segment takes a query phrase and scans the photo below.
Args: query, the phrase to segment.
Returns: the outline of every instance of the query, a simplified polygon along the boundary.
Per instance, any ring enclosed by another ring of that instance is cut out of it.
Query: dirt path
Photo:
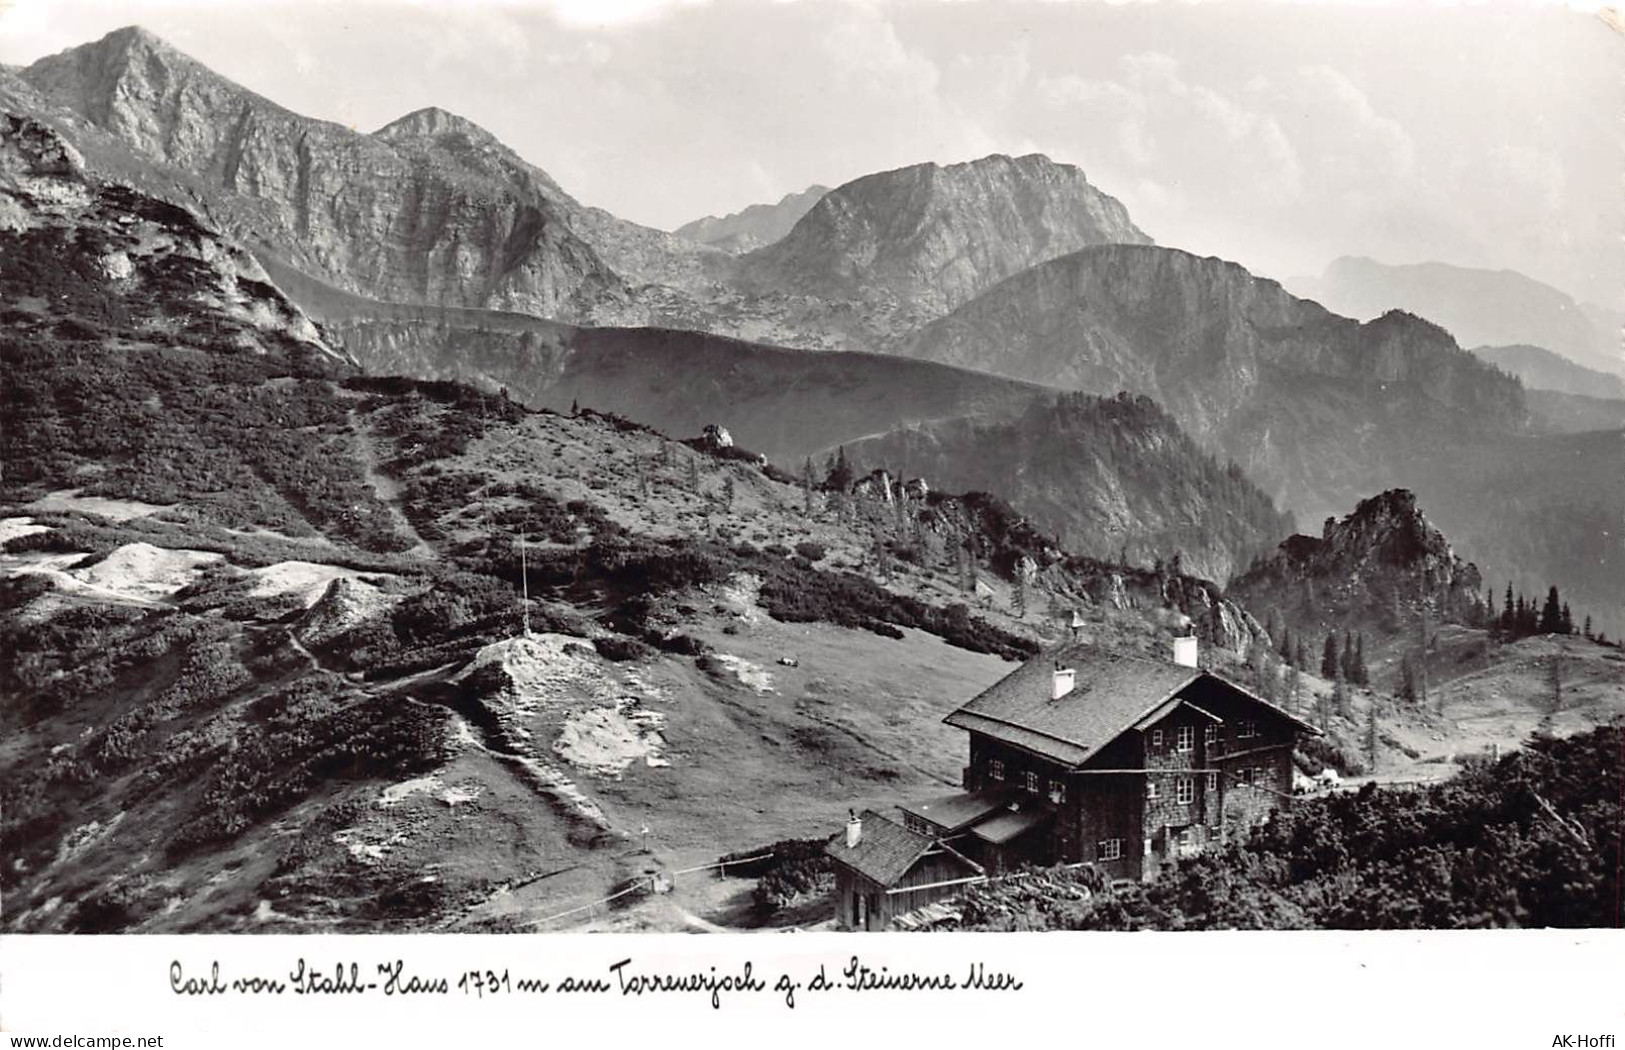
[[[354,431],[357,456],[365,477],[382,503],[389,509],[397,530],[414,539],[414,547],[406,553],[428,560],[438,560],[439,554],[418,532],[402,509],[399,484],[379,469],[368,428],[357,419],[354,409],[348,411],[348,419]]]

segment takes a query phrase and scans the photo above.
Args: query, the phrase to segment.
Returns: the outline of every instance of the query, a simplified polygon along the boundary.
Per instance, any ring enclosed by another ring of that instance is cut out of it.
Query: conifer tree
[[[1369,674],[1363,653],[1364,647],[1363,632],[1356,634],[1356,642],[1355,655],[1353,663],[1355,675],[1353,679],[1355,683],[1363,687],[1368,687],[1370,683]]]
[[[1323,647],[1323,655],[1320,670],[1322,678],[1329,680],[1337,678],[1340,672],[1339,650],[1337,636],[1334,632],[1328,634]]]
[[[1538,625],[1538,632],[1545,634],[1561,633],[1562,611],[1557,587],[1553,585],[1549,589],[1548,595],[1542,608]]]
[[[1571,636],[1574,632],[1574,624],[1572,614],[1568,603],[1564,602],[1562,608],[1560,619],[1560,633]]]
[[[734,477],[730,471],[725,477],[722,495],[723,504],[725,509],[731,510],[733,506],[736,495],[736,487]]]
[[[1290,627],[1283,627],[1282,632],[1279,651],[1279,656],[1282,663],[1288,665],[1292,664],[1294,655]]]
[[[1584,620],[1583,636],[1588,640],[1594,640],[1594,638],[1591,615],[1587,614]]]
[[[1306,671],[1310,665],[1307,647],[1301,635],[1296,641],[1293,652],[1293,666],[1301,671]]]
[[[802,481],[804,500],[804,514],[810,516],[813,512],[814,469],[810,456],[805,458]]]
[[[1375,772],[1378,764],[1378,732],[1376,706],[1374,699],[1368,709],[1368,714],[1366,738],[1366,747],[1369,771]]]
[[[1418,695],[1417,688],[1417,680],[1414,663],[1411,656],[1407,655],[1402,658],[1401,673],[1402,678],[1400,695],[1402,699],[1409,703],[1415,703]]]

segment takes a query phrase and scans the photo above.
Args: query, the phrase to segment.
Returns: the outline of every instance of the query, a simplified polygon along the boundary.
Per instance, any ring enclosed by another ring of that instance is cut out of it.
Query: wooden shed
[[[898,916],[958,893],[964,886],[986,880],[984,868],[933,836],[913,831],[869,809],[860,816],[853,815],[844,834],[833,839],[825,849],[836,865],[837,920],[843,929],[883,931]]]

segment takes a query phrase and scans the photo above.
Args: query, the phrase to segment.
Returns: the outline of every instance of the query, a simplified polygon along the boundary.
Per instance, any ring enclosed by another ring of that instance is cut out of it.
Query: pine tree
[[[1502,618],[1502,627],[1509,633],[1515,631],[1517,625],[1515,617],[1513,588],[1510,579],[1506,588]]]
[[[1346,631],[1343,639],[1340,660],[1340,667],[1343,673],[1344,680],[1352,684],[1356,684],[1358,680],[1355,668],[1355,660],[1356,656],[1352,632]]]
[[[1282,663],[1288,665],[1292,664],[1294,652],[1290,627],[1283,627],[1279,651],[1279,657]]]
[[[1402,657],[1401,672],[1402,679],[1400,697],[1408,703],[1415,703],[1418,697],[1417,686],[1417,678],[1413,661],[1410,655]]]
[[[1348,690],[1341,675],[1340,669],[1335,670],[1333,680],[1333,698],[1336,710],[1339,716],[1346,719],[1350,718]]]
[[[843,446],[839,447],[836,455],[831,459],[825,482],[826,487],[833,491],[845,494],[853,482],[853,473]]]
[[[1363,631],[1356,635],[1355,657],[1353,663],[1355,673],[1353,681],[1363,687],[1368,687],[1370,683],[1368,668],[1364,659],[1363,652],[1364,648]]]
[[[570,410],[570,417],[578,417],[580,413],[580,408],[578,400],[574,399],[573,398]]]
[[[1011,600],[1013,612],[1017,619],[1024,619],[1027,611],[1027,592],[1026,575],[1019,561],[1013,576]]]
[[[1584,620],[1583,636],[1588,640],[1594,640],[1594,637],[1591,617],[1588,613]]]
[[[1307,647],[1301,635],[1296,641],[1293,652],[1293,666],[1300,671],[1306,671],[1310,665]]]
[[[1338,641],[1335,632],[1328,634],[1323,647],[1323,655],[1320,669],[1322,678],[1332,680],[1338,677],[1340,672],[1340,667]]]
[[[1560,633],[1562,617],[1558,588],[1554,585],[1549,588],[1548,595],[1541,611],[1538,627],[1539,633],[1550,634]]]
[[[1566,635],[1570,635],[1574,634],[1574,623],[1571,611],[1567,602],[1564,602],[1562,608],[1560,619],[1560,633]]]
[[[1368,709],[1368,714],[1366,738],[1366,747],[1369,771],[1375,772],[1378,764],[1378,727],[1375,701],[1373,700]]]
[[[802,481],[804,500],[804,514],[810,516],[813,512],[814,470],[810,455],[805,460]]]
[[[736,494],[736,487],[734,477],[730,471],[725,477],[722,495],[723,504],[725,509],[732,510]]]

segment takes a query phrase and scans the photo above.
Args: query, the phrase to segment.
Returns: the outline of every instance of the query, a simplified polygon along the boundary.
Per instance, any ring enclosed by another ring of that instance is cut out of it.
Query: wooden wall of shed
[[[931,886],[932,884],[973,877],[976,873],[944,852],[922,857],[891,889],[898,890],[911,886]],[[943,886],[884,895],[885,922],[889,924],[897,916],[937,901],[958,895],[965,889],[965,885]]]

